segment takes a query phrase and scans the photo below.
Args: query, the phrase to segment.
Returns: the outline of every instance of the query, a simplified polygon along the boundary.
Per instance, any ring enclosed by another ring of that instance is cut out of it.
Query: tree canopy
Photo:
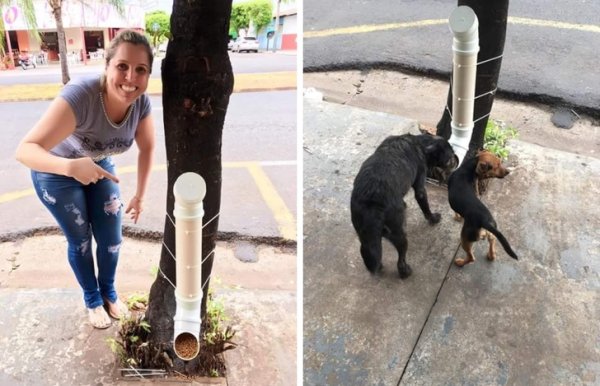
[[[232,9],[230,23],[230,29],[229,34],[237,37],[239,30],[244,29],[248,30],[251,24],[254,26],[257,33],[263,28],[270,24],[272,19],[273,11],[271,2],[268,0],[253,0],[245,2],[233,4]]]
[[[150,12],[145,14],[145,27],[146,33],[149,37],[154,47],[155,47],[163,41],[170,36],[170,15],[160,9],[159,11]]]

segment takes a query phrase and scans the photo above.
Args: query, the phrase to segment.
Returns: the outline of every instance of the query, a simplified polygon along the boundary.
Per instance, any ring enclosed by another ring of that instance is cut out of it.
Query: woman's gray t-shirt
[[[101,99],[101,85],[99,76],[90,76],[71,81],[64,86],[59,94],[71,107],[76,117],[76,127],[74,132],[62,142],[52,149],[50,153],[61,157],[73,159],[77,158],[90,157],[96,162],[109,156],[122,153],[129,149],[133,143],[138,123],[151,112],[151,106],[149,98],[146,94],[142,94],[130,107],[131,111],[126,121],[113,126],[104,112]]]

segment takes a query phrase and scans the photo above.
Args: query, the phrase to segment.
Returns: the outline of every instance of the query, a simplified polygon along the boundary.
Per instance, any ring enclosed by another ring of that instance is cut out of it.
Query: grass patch
[[[507,141],[518,137],[518,133],[516,129],[507,125],[504,121],[498,120],[488,120],[486,127],[484,139],[484,149],[488,150],[503,160],[508,159],[509,151],[507,147]]]

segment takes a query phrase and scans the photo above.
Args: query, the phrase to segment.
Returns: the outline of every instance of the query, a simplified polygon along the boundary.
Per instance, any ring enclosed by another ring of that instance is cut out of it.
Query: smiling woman
[[[106,64],[104,74],[76,79],[65,85],[43,116],[21,142],[16,150],[16,158],[30,168],[35,191],[43,204],[55,218],[68,240],[68,260],[82,289],[91,325],[97,328],[108,328],[111,324],[110,317],[117,318],[128,314],[127,308],[119,299],[114,285],[116,268],[122,239],[121,221],[124,207],[111,155],[122,153],[129,149],[135,141],[139,149],[137,189],[125,210],[136,223],[143,210],[143,200],[152,164],[154,149],[154,126],[149,98],[146,94],[153,58],[151,47],[144,36],[135,31],[123,30],[115,37],[106,52]],[[96,242],[98,273],[96,277],[91,245],[92,235]]]

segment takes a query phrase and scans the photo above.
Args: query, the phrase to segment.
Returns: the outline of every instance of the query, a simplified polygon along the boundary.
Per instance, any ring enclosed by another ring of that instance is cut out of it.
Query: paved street
[[[253,237],[266,237],[296,240],[296,181],[297,177],[296,146],[296,91],[274,91],[254,93],[235,93],[231,97],[223,133],[223,166],[222,208],[220,220],[220,231]],[[14,149],[24,134],[40,118],[50,101],[34,102],[8,102],[0,104],[0,116],[5,117],[4,126],[5,140],[0,143],[0,212],[3,218],[10,218],[16,220],[0,222],[0,234],[23,231],[31,228],[55,225],[54,221],[33,194],[28,170],[13,159]],[[152,96],[152,101],[157,140],[154,171],[151,177],[147,200],[147,209],[137,226],[127,219],[124,224],[133,228],[162,232],[165,214],[163,210],[166,201],[166,163],[161,96]],[[135,170],[137,151],[133,149],[115,158],[122,176],[121,189],[124,197],[129,197],[135,193]]]
[[[296,159],[297,135],[296,96],[294,75],[297,59],[295,51],[253,53],[230,53],[234,75],[244,79],[247,89],[266,90],[261,92],[234,92],[231,96],[223,132],[223,169],[222,210],[220,220],[220,231],[235,235],[296,241],[297,164]],[[24,71],[20,69],[0,72],[0,87],[5,86],[13,92],[21,85],[34,88],[26,98],[33,101],[0,103],[0,111],[6,140],[0,144],[0,212],[6,218],[14,218],[18,221],[0,223],[0,235],[24,231],[28,229],[55,225],[54,221],[38,202],[31,187],[28,170],[14,160],[14,149],[23,136],[41,116],[50,102],[35,100],[49,84],[60,83],[60,68],[56,63]],[[166,189],[166,163],[161,88],[153,84],[152,102],[157,142],[155,164],[148,191],[147,209],[137,225],[126,221],[125,225],[135,231],[163,232]],[[132,150],[114,158],[122,176],[121,191],[125,198],[134,194],[137,150]],[[104,65],[100,60],[87,65],[79,64],[69,67],[72,77],[101,73]],[[162,58],[155,58],[151,83],[160,80]],[[23,210],[28,213],[26,217],[12,215]]]
[[[296,60],[297,56],[295,52],[282,51],[276,54],[270,52],[248,53],[229,53],[234,74],[268,73],[272,72],[291,71],[295,71],[297,66]],[[55,62],[48,65],[41,65],[34,69],[23,70],[19,67],[14,70],[8,71],[0,71],[0,85],[57,83],[62,84],[62,79],[60,71],[59,63]],[[100,60],[89,61],[87,65],[82,63],[74,64],[69,67],[69,72],[72,77],[88,74],[97,74],[101,72],[104,66],[104,61]],[[151,76],[154,79],[160,79],[161,75],[161,67],[162,57],[155,57],[153,64],[153,70]]]
[[[457,2],[428,0],[418,2],[409,0],[378,2],[358,2],[337,12],[327,12],[339,5],[333,0],[307,0],[304,7],[304,71],[318,71],[348,69],[366,70],[377,68],[409,69],[424,74],[435,74],[448,80],[452,61],[452,36],[448,26],[448,18]],[[560,2],[549,0],[535,1],[510,1],[506,40],[499,85],[500,92],[508,93],[521,99],[533,99],[557,105],[575,106],[578,113],[584,112],[598,119],[600,115],[600,73],[597,69],[600,53],[595,47],[600,47],[600,2],[580,0]]]

